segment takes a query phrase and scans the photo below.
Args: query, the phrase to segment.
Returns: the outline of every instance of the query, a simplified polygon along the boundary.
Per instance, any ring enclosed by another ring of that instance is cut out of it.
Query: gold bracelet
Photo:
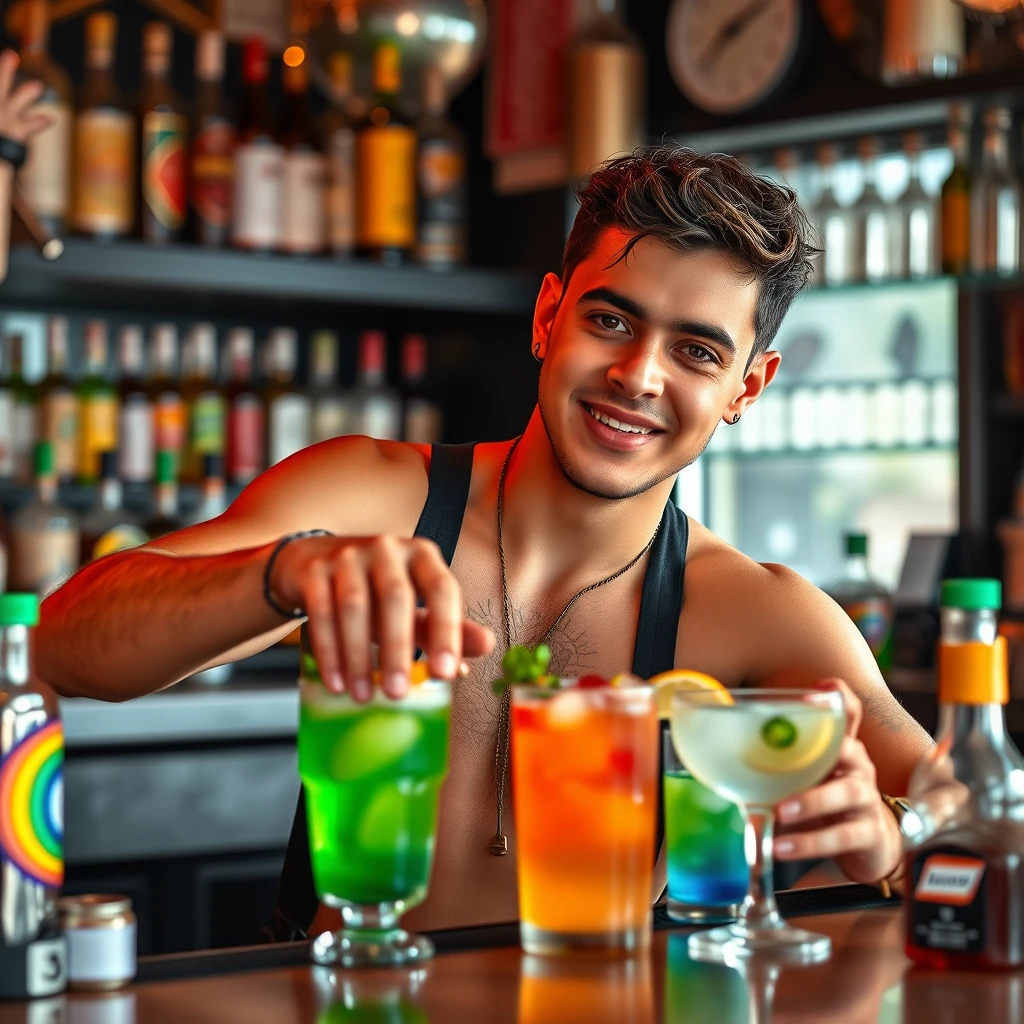
[[[909,810],[909,806],[904,798],[890,796],[884,793],[880,793],[881,800],[893,815],[899,828],[903,818]],[[889,899],[892,895],[890,881],[903,867],[902,859],[895,869],[876,883],[875,883],[884,899]]]

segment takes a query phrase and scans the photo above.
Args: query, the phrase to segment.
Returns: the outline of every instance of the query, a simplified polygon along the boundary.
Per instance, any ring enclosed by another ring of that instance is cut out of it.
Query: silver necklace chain
[[[510,686],[506,686],[501,697],[495,752],[494,773],[497,811],[496,831],[489,844],[489,851],[496,856],[505,856],[508,851],[508,840],[502,829],[503,802],[510,756]],[[509,601],[506,560],[503,543],[503,502],[506,477],[512,456],[521,440],[521,435],[514,440],[505,457],[499,479],[497,499],[497,526],[502,592],[504,635],[506,652],[512,645],[512,626]],[[580,590],[570,599],[539,642],[547,645],[562,620],[583,596],[619,578],[635,566],[650,550],[658,534],[660,522],[647,544],[632,560],[611,575]]]

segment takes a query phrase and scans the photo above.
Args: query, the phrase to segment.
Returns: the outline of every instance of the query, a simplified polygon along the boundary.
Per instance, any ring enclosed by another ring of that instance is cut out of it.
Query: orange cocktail
[[[646,945],[650,933],[658,761],[658,722],[651,689],[645,686],[577,688],[571,684],[561,689],[515,685],[512,696],[512,754],[522,946],[529,952],[541,954],[584,949],[608,953],[632,951]]]

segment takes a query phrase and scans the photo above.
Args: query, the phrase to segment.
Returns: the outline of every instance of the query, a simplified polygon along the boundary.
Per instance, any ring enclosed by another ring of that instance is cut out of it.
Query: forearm
[[[6,278],[8,263],[8,249],[10,233],[11,209],[11,197],[14,172],[11,164],[5,161],[0,161],[0,283]]]
[[[268,633],[279,633],[284,622],[262,599],[263,573],[274,544],[216,555],[176,556],[145,549],[110,556],[84,568],[45,600],[36,637],[36,662],[40,675],[63,696],[87,696],[107,700],[130,699],[171,685],[233,648]]]

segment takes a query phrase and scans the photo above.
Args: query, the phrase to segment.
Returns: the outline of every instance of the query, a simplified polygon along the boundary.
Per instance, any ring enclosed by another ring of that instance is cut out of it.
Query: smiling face
[[[610,500],[632,497],[675,475],[700,455],[721,419],[741,414],[773,377],[779,361],[778,353],[761,354],[748,364],[755,340],[754,318],[759,285],[726,255],[716,251],[681,252],[653,238],[642,238],[625,259],[616,259],[632,235],[620,229],[606,229],[593,252],[576,267],[565,289],[556,275],[547,275],[535,312],[533,343],[542,359],[538,405],[557,462],[566,478],[579,489]]]

